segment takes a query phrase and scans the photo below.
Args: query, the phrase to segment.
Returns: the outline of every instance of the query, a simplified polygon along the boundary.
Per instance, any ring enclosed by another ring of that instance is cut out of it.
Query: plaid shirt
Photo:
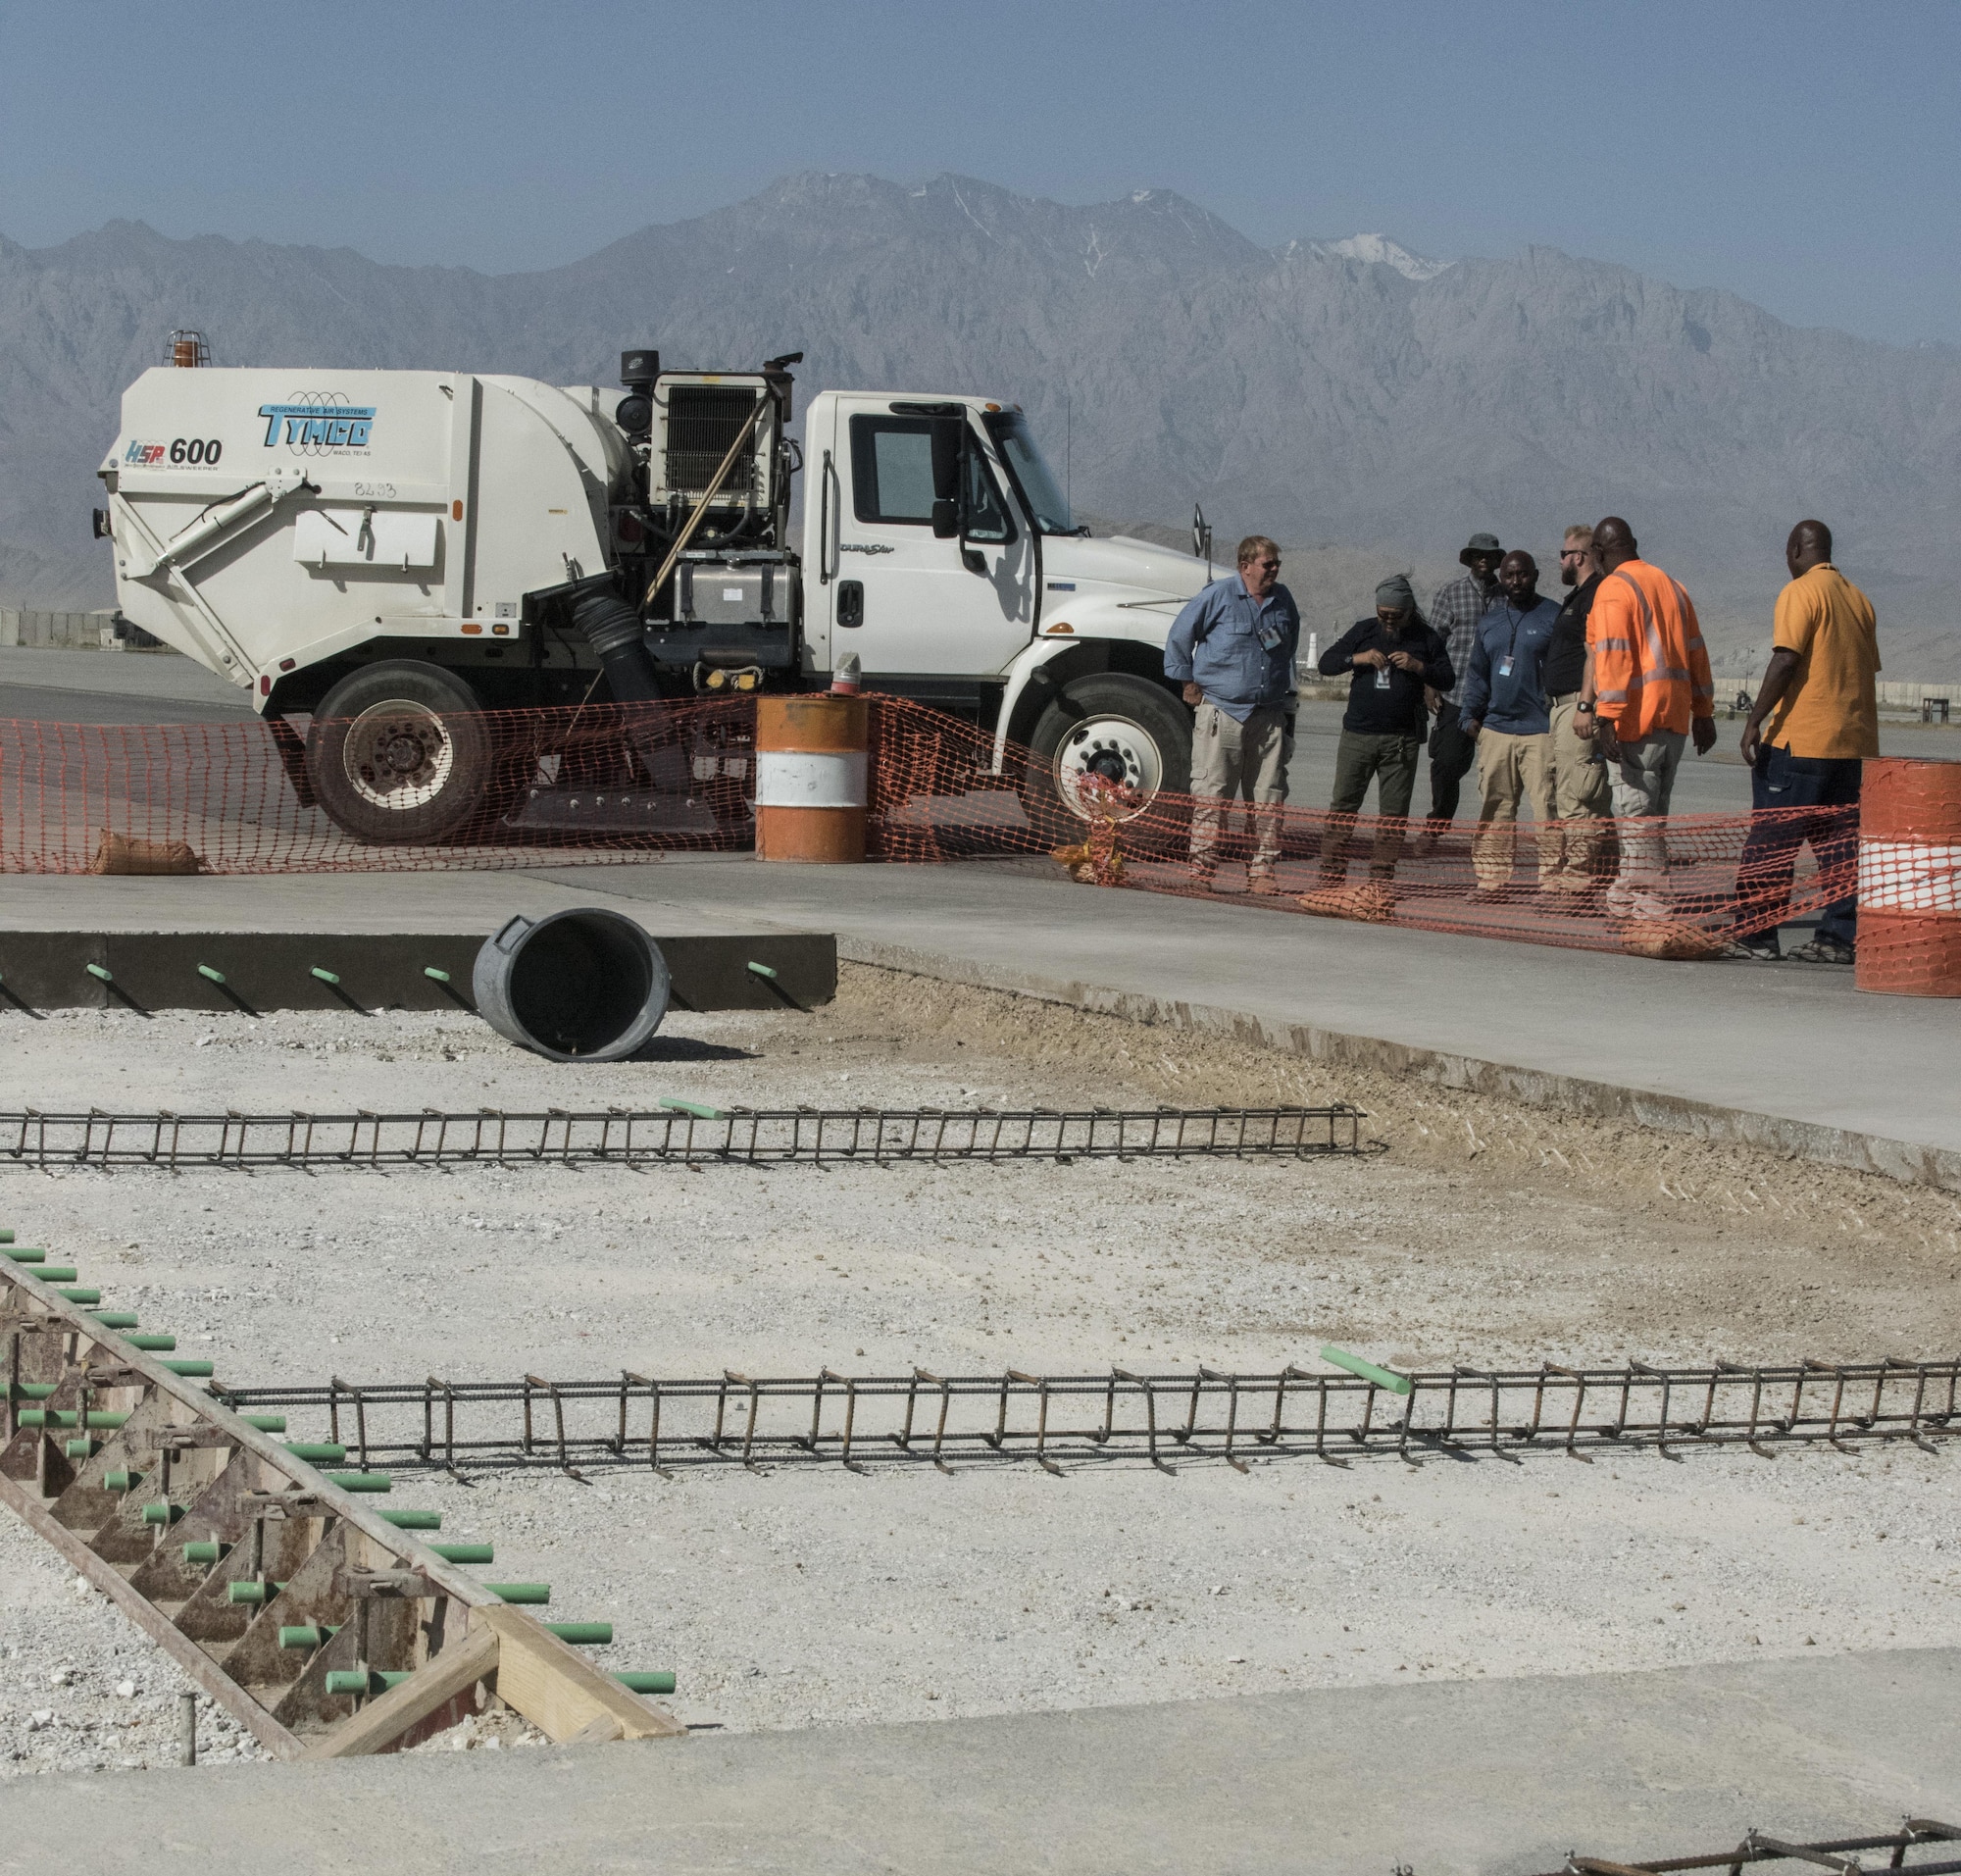
[[[1443,639],[1455,679],[1454,686],[1443,695],[1447,704],[1460,704],[1464,678],[1469,672],[1478,625],[1490,604],[1499,596],[1500,588],[1494,583],[1488,593],[1469,572],[1436,590],[1429,612],[1429,625]]]

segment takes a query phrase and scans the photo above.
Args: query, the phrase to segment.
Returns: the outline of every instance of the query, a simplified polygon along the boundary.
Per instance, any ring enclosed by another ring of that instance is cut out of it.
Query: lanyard
[[[1531,615],[1516,612],[1507,601],[1504,607],[1512,622],[1506,656],[1508,662],[1515,658],[1516,641],[1519,629]]]

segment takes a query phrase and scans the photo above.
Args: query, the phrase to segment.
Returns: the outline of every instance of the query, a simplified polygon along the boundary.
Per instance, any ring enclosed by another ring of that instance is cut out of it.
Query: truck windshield
[[[1051,535],[1068,535],[1078,532],[1067,498],[1034,440],[1024,416],[1018,412],[988,413],[984,419],[988,431],[1008,465],[1040,532]]]

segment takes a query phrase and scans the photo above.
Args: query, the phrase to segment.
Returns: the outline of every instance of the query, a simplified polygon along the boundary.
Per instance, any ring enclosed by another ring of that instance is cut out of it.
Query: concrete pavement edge
[[[1574,1077],[1315,1026],[1270,1021],[1251,1012],[988,966],[946,954],[838,935],[837,956],[845,961],[1048,1001],[1149,1026],[1216,1036],[1332,1065],[1355,1066],[1421,1080],[1433,1085],[1718,1142],[1742,1144],[1838,1168],[1961,1192],[1961,1152],[1585,1078]]]

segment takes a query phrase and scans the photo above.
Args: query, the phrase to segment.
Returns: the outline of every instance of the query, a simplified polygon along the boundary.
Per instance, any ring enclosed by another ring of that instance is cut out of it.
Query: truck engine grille
[[[669,491],[697,496],[709,485],[755,405],[756,395],[754,388],[677,384],[669,389],[665,457],[665,482]],[[755,485],[755,438],[753,434],[722,491],[735,504],[745,500]]]

